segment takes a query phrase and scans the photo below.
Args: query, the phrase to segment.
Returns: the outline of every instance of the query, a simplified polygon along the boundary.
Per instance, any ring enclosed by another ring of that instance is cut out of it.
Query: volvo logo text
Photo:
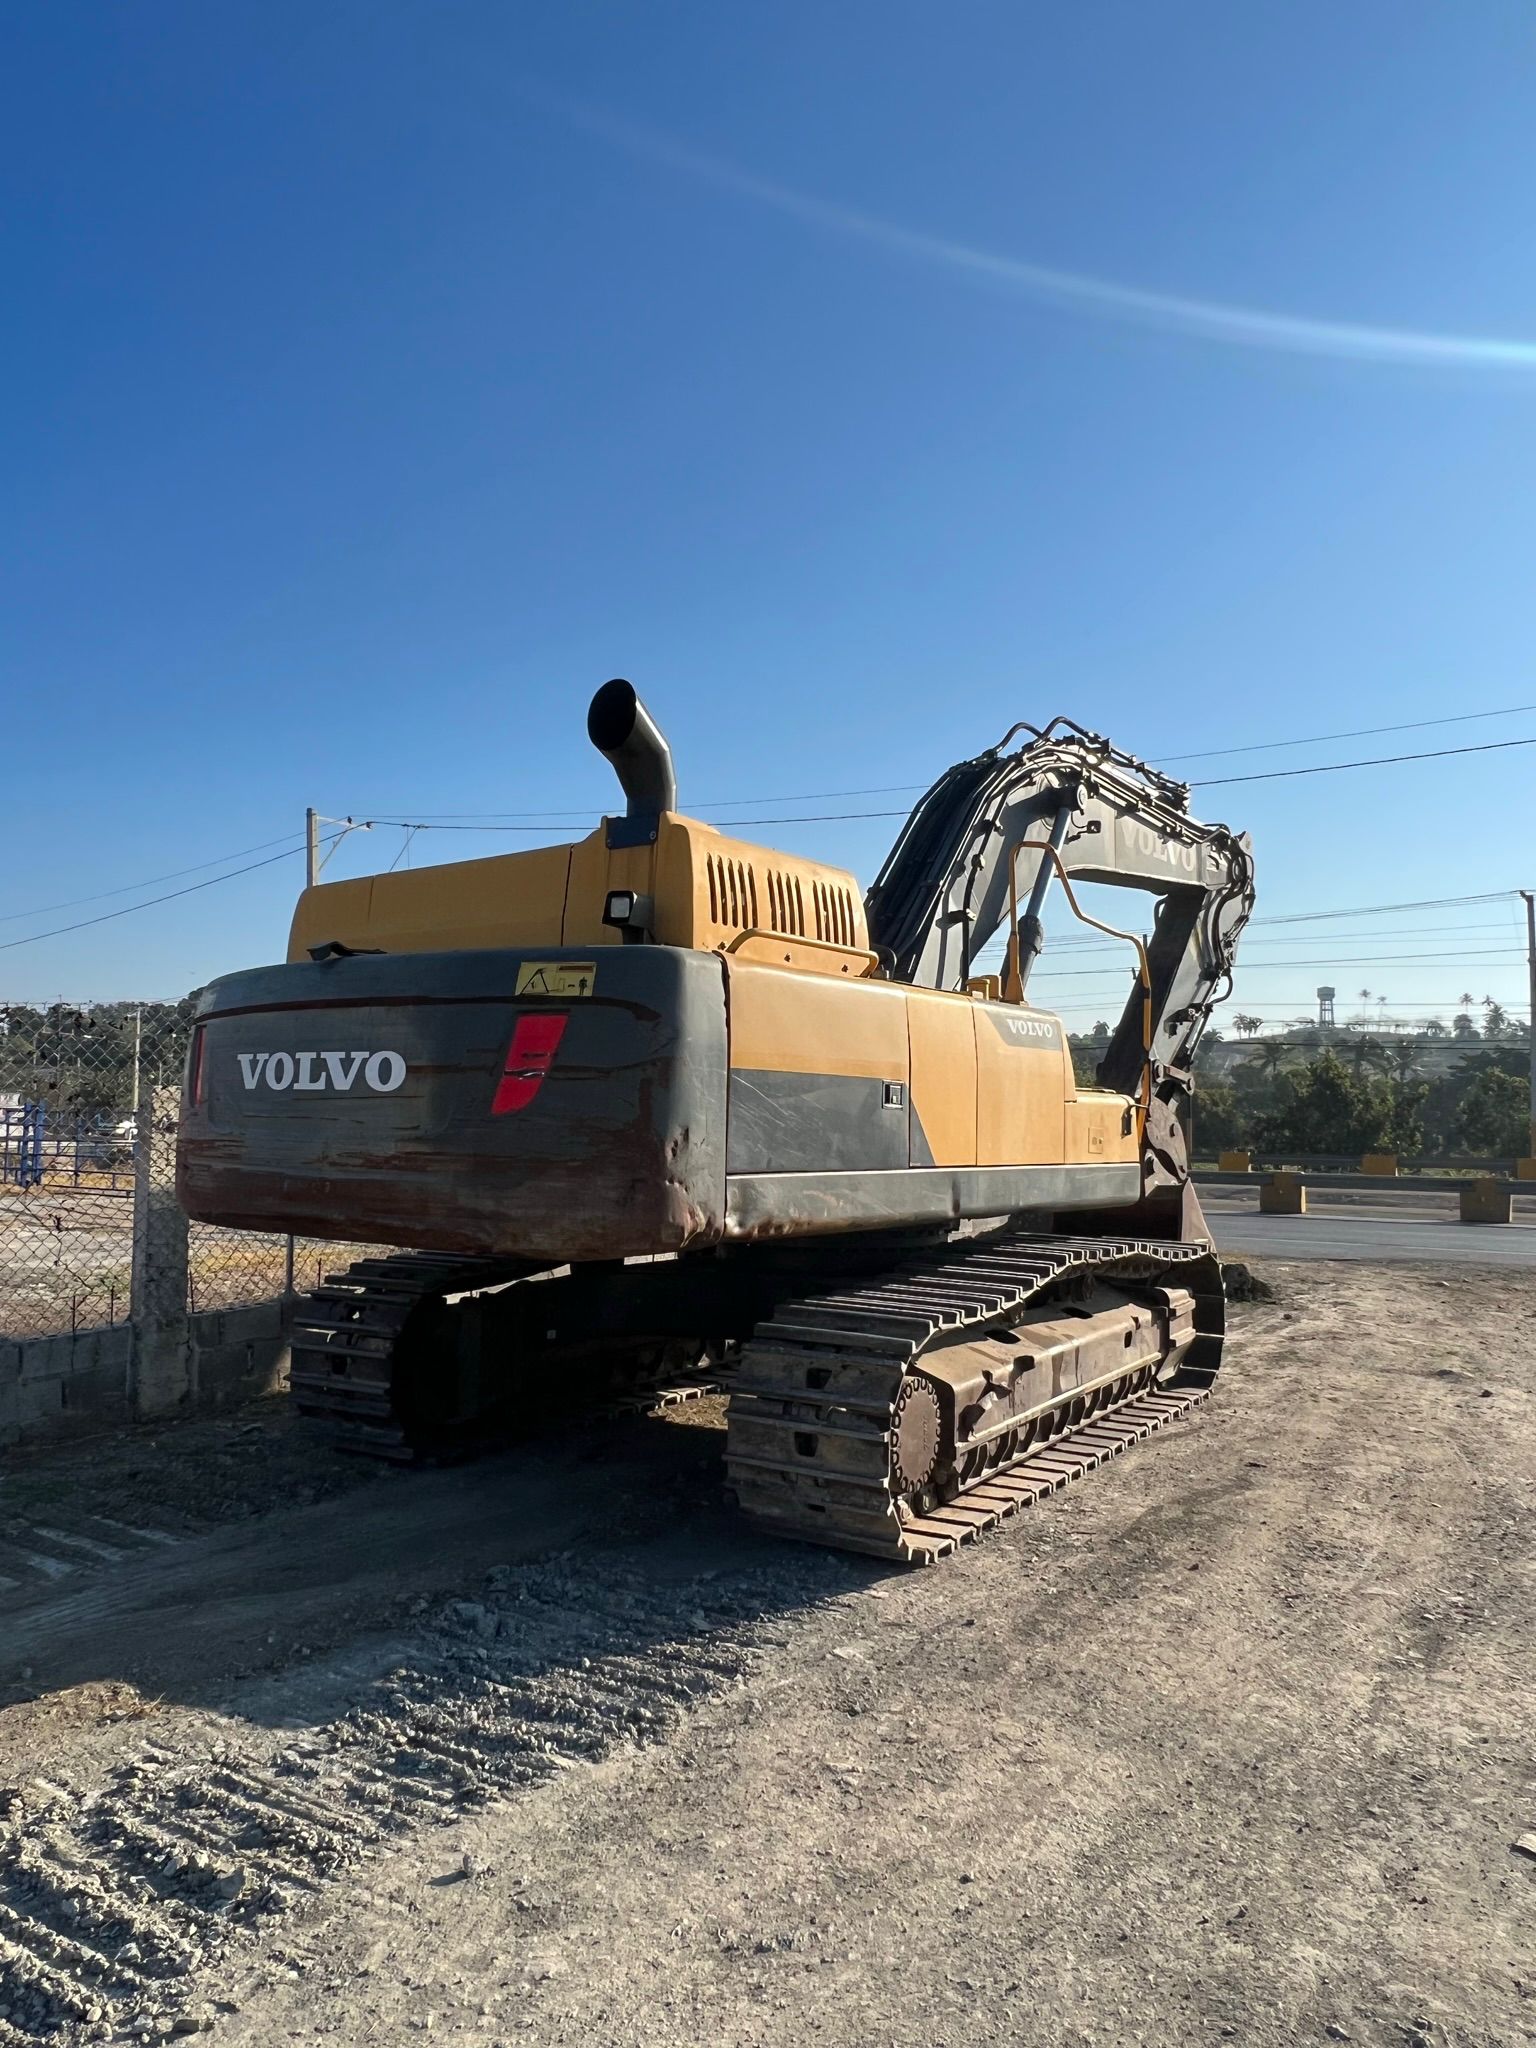
[[[1010,1016],[998,1020],[1006,1031],[1016,1039],[1044,1041],[1053,1044],[1058,1043],[1058,1028],[1054,1021],[1041,1018]]]
[[[1122,817],[1118,822],[1122,849],[1130,856],[1161,863],[1195,877],[1202,871],[1202,853],[1198,845],[1186,843],[1160,832],[1141,821]]]
[[[316,1092],[329,1088],[348,1093],[360,1077],[365,1088],[375,1093],[391,1093],[399,1089],[407,1076],[407,1061],[397,1050],[363,1051],[333,1051],[242,1053],[236,1055],[246,1091],[251,1091],[262,1085],[275,1091]]]

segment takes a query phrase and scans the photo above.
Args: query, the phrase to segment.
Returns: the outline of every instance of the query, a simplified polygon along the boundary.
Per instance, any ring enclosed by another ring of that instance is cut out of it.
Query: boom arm
[[[964,986],[978,952],[1008,919],[1010,864],[1018,848],[1017,887],[1029,896],[1018,934],[1021,978],[1024,983],[1043,942],[1039,914],[1055,866],[1027,842],[1049,843],[1072,879],[1129,887],[1158,897],[1148,951],[1151,991],[1153,1092],[1165,1102],[1188,1092],[1189,1065],[1211,1010],[1229,989],[1237,940],[1255,901],[1249,840],[1221,826],[1205,826],[1187,814],[1188,788],[1112,747],[1108,741],[1058,718],[1043,730],[1017,725],[988,753],[950,768],[917,803],[869,893],[866,906],[872,945],[885,950],[895,978],[940,989]],[[1099,1070],[1103,1086],[1134,1093],[1143,1072],[1143,1009],[1139,987],[1132,988]],[[1021,730],[1031,736],[1011,753],[1005,750]]]

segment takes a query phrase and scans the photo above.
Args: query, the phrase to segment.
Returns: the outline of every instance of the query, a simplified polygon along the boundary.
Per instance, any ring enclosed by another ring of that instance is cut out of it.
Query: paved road
[[[1260,1216],[1256,1211],[1236,1212],[1210,1203],[1207,1213],[1220,1250],[1235,1254],[1284,1258],[1387,1262],[1422,1261],[1536,1267],[1536,1223],[1522,1219],[1507,1226],[1463,1224],[1443,1216],[1336,1209],[1318,1211],[1305,1216]]]

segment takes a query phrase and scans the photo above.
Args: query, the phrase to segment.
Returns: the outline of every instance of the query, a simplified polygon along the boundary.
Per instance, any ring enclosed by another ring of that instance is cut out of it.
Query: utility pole
[[[1521,890],[1526,907],[1528,943],[1529,991],[1528,1025],[1530,1041],[1530,1086],[1528,1148],[1527,1156],[1536,1158],[1536,892]]]
[[[311,807],[306,810],[306,886],[313,888],[319,880],[320,863],[319,856],[320,852],[319,815],[315,808]]]

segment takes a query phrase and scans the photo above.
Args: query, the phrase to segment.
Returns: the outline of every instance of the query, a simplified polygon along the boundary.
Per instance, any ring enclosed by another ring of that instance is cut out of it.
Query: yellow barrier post
[[[1361,1170],[1364,1174],[1388,1177],[1396,1177],[1398,1173],[1398,1159],[1396,1154],[1373,1153],[1364,1155],[1361,1162]]]
[[[1463,1223],[1484,1224],[1508,1224],[1511,1220],[1511,1190],[1508,1182],[1488,1177],[1464,1183],[1460,1191],[1460,1218]]]
[[[1301,1215],[1307,1213],[1306,1187],[1302,1175],[1292,1172],[1275,1172],[1260,1184],[1260,1213],[1276,1215]]]
[[[1251,1152],[1243,1150],[1222,1151],[1218,1156],[1218,1169],[1225,1172],[1237,1171],[1246,1172],[1251,1170]]]
[[[1522,1181],[1536,1181],[1536,1157],[1519,1158],[1515,1163],[1515,1177]]]

